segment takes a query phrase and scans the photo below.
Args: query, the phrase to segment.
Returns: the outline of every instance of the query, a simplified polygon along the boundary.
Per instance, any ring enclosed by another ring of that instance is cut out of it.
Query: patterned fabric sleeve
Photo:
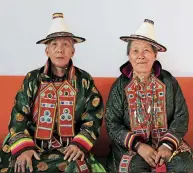
[[[85,111],[81,118],[82,123],[81,130],[73,139],[70,144],[74,144],[81,148],[82,150],[86,152],[90,151],[99,135],[103,117],[104,111],[104,107],[101,94],[99,92],[96,88],[94,82],[90,76],[91,79],[83,82],[84,87],[86,87],[87,91],[87,97],[85,107]]]
[[[139,142],[143,142],[143,139],[139,136],[135,134],[127,128],[124,125],[123,118],[124,114],[124,110],[123,95],[124,90],[121,86],[120,81],[120,77],[114,84],[111,89],[109,97],[107,103],[106,112],[106,116],[105,116],[107,131],[111,139],[117,144],[127,149],[134,150],[135,152],[135,145]]]
[[[27,130],[27,124],[29,117],[30,110],[30,106],[32,94],[31,84],[29,83],[30,73],[28,73],[23,82],[23,84],[21,88],[18,92],[16,96],[14,106],[12,110],[9,126],[9,130],[10,134],[9,144],[11,151],[12,155],[17,155],[26,150],[27,149],[34,149],[35,147],[35,145]]]
[[[187,105],[184,97],[180,87],[176,79],[174,77],[173,79],[174,97],[174,117],[168,128],[168,129],[167,133],[163,136],[159,144],[159,146],[164,143],[166,143],[175,150],[179,147],[180,144],[188,129],[188,125],[189,115]]]

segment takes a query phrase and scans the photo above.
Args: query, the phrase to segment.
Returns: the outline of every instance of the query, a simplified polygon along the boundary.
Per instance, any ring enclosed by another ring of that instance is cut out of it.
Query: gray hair
[[[128,40],[127,49],[127,55],[129,55],[131,45],[132,41],[133,40],[129,41]],[[157,50],[156,47],[150,44],[152,47],[154,53],[157,54]]]
[[[50,44],[52,40],[55,40],[54,39],[47,41],[45,44],[46,48],[47,48],[49,44]],[[75,46],[74,48],[75,41],[74,38],[73,40],[72,38],[72,46],[74,50]]]

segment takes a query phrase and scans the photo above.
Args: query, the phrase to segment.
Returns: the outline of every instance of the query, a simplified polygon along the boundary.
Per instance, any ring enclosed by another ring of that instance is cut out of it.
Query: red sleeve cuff
[[[88,151],[90,151],[93,146],[93,144],[86,136],[79,134],[75,136],[71,142],[73,143],[74,142],[79,144],[83,147]]]
[[[162,143],[166,142],[164,143],[170,144],[171,147],[175,150],[179,147],[180,141],[174,136],[170,133],[166,133],[162,138],[160,142],[159,147]]]
[[[22,138],[12,144],[10,147],[12,155],[14,155],[20,152],[20,151],[25,149],[26,148],[35,148],[35,146],[34,141],[30,138]]]
[[[127,136],[126,136],[124,144],[126,148],[130,149],[131,150],[135,151],[135,148],[134,148],[137,143],[140,142],[144,142],[143,137],[139,136],[140,135],[135,134],[132,132],[128,132]]]

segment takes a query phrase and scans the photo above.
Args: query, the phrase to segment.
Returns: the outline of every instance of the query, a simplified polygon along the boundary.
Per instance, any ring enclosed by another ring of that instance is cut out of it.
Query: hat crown
[[[156,36],[155,32],[154,23],[152,20],[146,19],[145,19],[143,23],[140,27],[136,32],[135,34],[138,35],[146,37],[153,40],[156,40]]]
[[[144,22],[150,23],[154,25],[154,21],[153,21],[149,19],[145,19]]]
[[[52,17],[52,23],[47,35],[48,35],[59,32],[68,32],[68,33],[70,32],[68,27],[67,26],[67,25],[64,20],[63,14],[61,13],[54,13]]]
[[[85,41],[87,39],[77,36],[76,36],[70,32],[70,31],[67,26],[64,20],[63,13],[54,13],[52,16],[52,21],[51,26],[47,34],[46,38],[42,39],[37,42],[37,44],[47,44],[48,42],[49,41],[59,37],[69,37],[73,39],[74,41],[74,43],[80,43]]]
[[[154,26],[154,22],[152,20],[146,19],[145,19],[143,23],[140,27],[135,33],[136,34],[132,34],[129,36],[121,36],[120,39],[126,42],[128,42],[134,40],[142,40],[147,41],[147,42],[155,47],[156,47],[157,50],[161,52],[165,52],[167,50],[166,47],[159,43],[158,42],[156,38],[155,30]]]

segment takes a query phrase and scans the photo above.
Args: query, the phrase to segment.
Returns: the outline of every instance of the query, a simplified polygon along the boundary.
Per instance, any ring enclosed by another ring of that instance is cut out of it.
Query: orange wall
[[[2,139],[7,133],[7,127],[9,119],[10,114],[16,93],[20,86],[24,77],[22,76],[0,76],[0,97],[1,95],[0,104],[0,141],[2,141]],[[189,77],[180,77],[176,79],[179,81],[179,82],[181,86],[187,102],[189,110],[190,116],[189,126],[189,130],[185,138],[193,148],[193,125],[192,127],[193,121],[193,78]],[[100,91],[103,96],[104,103],[106,103],[110,88],[112,84],[115,80],[115,78],[109,78],[103,77],[105,78],[99,77],[97,77],[93,79],[95,79],[95,83],[97,87]],[[103,131],[100,142],[101,141],[103,141],[103,144],[102,143],[98,143],[98,148],[102,147],[102,145],[104,145],[104,141],[107,137],[107,135],[103,124],[103,128],[102,131]],[[107,139],[105,145],[108,145],[109,141]]]

